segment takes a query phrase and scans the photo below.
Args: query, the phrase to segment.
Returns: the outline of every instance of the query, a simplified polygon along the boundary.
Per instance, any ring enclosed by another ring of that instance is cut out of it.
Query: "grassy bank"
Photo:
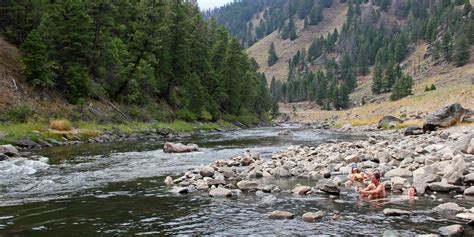
[[[18,140],[27,138],[36,141],[49,138],[59,141],[70,140],[87,140],[99,136],[105,132],[121,133],[125,134],[140,133],[154,129],[159,130],[166,130],[172,132],[181,132],[208,131],[223,128],[223,129],[236,128],[233,124],[224,121],[201,123],[196,123],[181,121],[178,120],[170,123],[165,123],[161,122],[157,123],[134,122],[125,124],[102,124],[94,122],[78,122],[64,125],[65,129],[55,130],[51,128],[51,123],[31,121],[23,123],[6,123],[0,124],[0,144],[13,144]]]

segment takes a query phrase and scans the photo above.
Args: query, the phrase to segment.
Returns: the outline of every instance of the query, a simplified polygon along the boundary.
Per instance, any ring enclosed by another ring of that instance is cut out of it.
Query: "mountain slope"
[[[271,80],[273,76],[278,80],[286,81],[288,74],[288,60],[292,58],[297,52],[299,50],[308,49],[314,39],[332,33],[336,29],[340,30],[346,19],[347,9],[347,4],[341,3],[334,1],[333,6],[324,10],[324,20],[317,25],[308,27],[307,29],[304,29],[302,20],[297,20],[295,23],[297,27],[297,33],[299,36],[296,40],[292,41],[288,39],[284,40],[279,36],[279,32],[276,31],[267,36],[263,39],[257,42],[246,50],[248,54],[256,60],[260,67],[260,71],[266,75],[267,80]],[[268,54],[268,50],[272,41],[275,45],[276,51],[279,58],[278,62],[270,68],[267,63]]]

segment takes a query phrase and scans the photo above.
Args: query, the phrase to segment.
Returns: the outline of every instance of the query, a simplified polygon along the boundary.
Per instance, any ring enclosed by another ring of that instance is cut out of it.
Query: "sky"
[[[207,9],[212,8],[210,9],[224,5],[227,3],[234,1],[232,0],[197,0],[199,7],[204,10]]]

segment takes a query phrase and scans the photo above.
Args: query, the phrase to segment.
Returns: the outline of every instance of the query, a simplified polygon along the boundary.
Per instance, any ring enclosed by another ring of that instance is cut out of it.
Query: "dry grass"
[[[71,131],[72,127],[72,123],[68,120],[64,119],[60,120],[54,120],[50,121],[49,126],[50,129],[58,131]]]

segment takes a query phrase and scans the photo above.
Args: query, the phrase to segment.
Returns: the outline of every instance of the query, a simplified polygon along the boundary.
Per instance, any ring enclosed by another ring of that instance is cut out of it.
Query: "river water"
[[[29,159],[17,159],[0,162],[0,236],[118,236],[211,234],[216,235],[265,235],[269,234],[292,235],[307,235],[330,234],[334,235],[379,234],[395,231],[404,235],[413,235],[421,233],[436,233],[436,228],[451,224],[465,224],[463,220],[456,219],[453,214],[440,214],[430,211],[434,206],[452,200],[463,207],[470,208],[474,205],[474,199],[453,200],[449,195],[437,195],[437,201],[427,197],[422,197],[415,201],[404,200],[401,195],[392,194],[388,200],[381,202],[367,202],[360,200],[352,190],[343,190],[339,197],[333,198],[326,195],[311,195],[300,197],[285,193],[275,194],[276,199],[271,202],[264,196],[258,196],[253,193],[243,193],[239,198],[225,199],[211,198],[205,193],[195,193],[184,195],[173,194],[162,182],[167,175],[177,176],[190,169],[241,154],[247,149],[259,153],[266,159],[274,152],[285,149],[292,144],[315,146],[328,140],[341,141],[361,139],[366,137],[339,134],[328,131],[296,127],[288,127],[294,131],[294,136],[288,137],[276,136],[285,127],[252,129],[229,132],[198,135],[181,141],[196,143],[202,148],[200,152],[185,154],[164,154],[161,149],[164,143],[146,141],[105,144],[89,144],[45,149],[31,153]],[[307,223],[300,218],[304,212],[322,210],[328,214],[321,222]],[[382,210],[389,207],[415,211],[410,217],[384,217]],[[294,220],[270,220],[267,214],[275,210],[285,210],[297,214]],[[265,182],[277,184],[283,189],[289,189],[297,183],[313,185],[311,180],[266,180]],[[330,218],[335,212],[341,217],[336,220]],[[464,234],[473,235],[472,229],[468,229]]]

